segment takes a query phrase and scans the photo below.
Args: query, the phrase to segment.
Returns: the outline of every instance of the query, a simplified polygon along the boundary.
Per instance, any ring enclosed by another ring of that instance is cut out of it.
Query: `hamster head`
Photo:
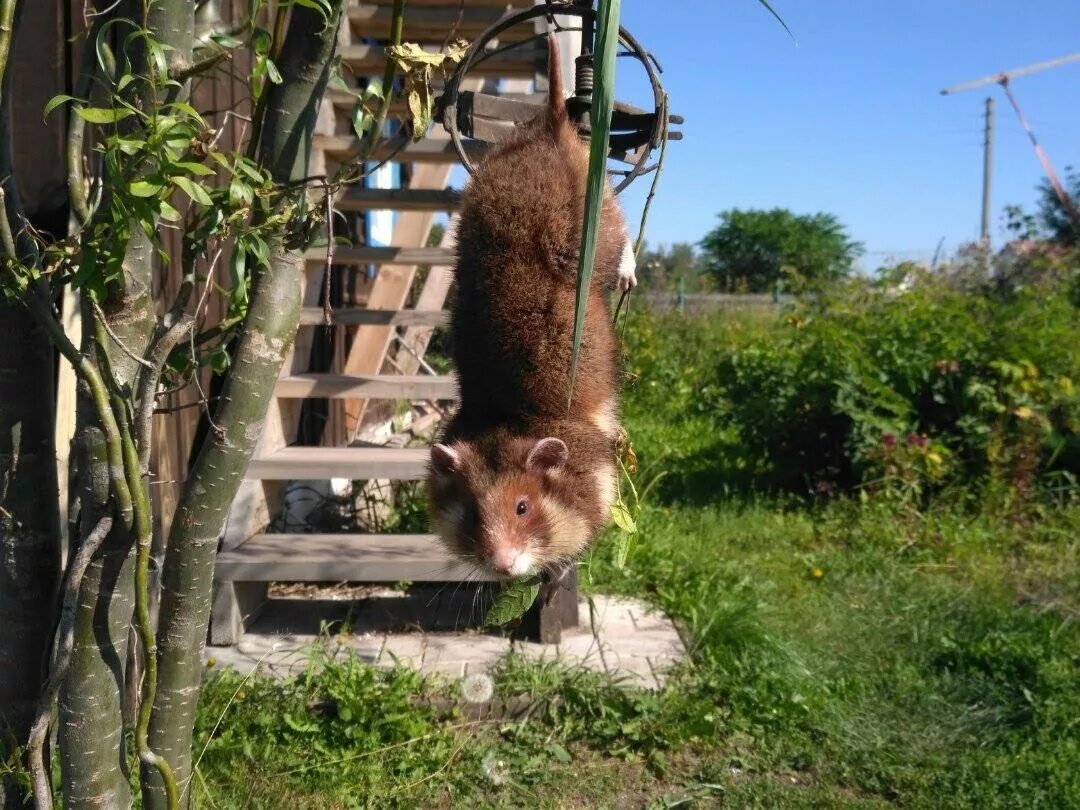
[[[461,441],[433,446],[428,484],[435,530],[450,550],[462,559],[487,567],[502,576],[517,577],[529,576],[558,563],[575,558],[588,546],[592,533],[585,519],[569,505],[569,499],[560,495],[570,483],[566,477],[567,445],[555,436],[538,439],[503,437],[485,446],[481,443]]]

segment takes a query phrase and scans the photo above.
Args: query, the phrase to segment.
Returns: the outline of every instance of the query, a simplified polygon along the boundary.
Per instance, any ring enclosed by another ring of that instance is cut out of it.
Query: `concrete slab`
[[[428,600],[403,594],[379,597],[384,600],[374,606],[361,604],[341,612],[341,632],[329,637],[317,635],[309,619],[296,619],[302,611],[297,605],[259,622],[232,648],[209,648],[204,656],[218,666],[231,666],[245,673],[258,666],[278,677],[299,673],[309,664],[317,643],[333,656],[354,655],[366,663],[388,666],[396,664],[417,668],[425,673],[452,680],[496,669],[511,650],[538,661],[557,661],[610,674],[622,683],[652,689],[661,688],[667,669],[687,654],[674,625],[665,615],[636,600],[603,596],[593,597],[593,618],[586,600],[580,606],[581,626],[565,630],[560,645],[512,641],[505,636],[473,630],[452,631],[452,617],[425,616],[425,611],[444,611],[451,606],[449,599]],[[380,632],[378,620],[390,601],[407,607],[408,619],[381,624],[394,632]]]

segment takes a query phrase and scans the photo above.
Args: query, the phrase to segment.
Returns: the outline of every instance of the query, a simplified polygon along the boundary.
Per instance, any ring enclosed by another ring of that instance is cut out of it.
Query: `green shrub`
[[[905,291],[887,289],[863,280],[844,283],[794,309],[781,329],[756,334],[718,359],[714,405],[719,416],[737,428],[744,449],[772,485],[824,492],[860,486],[887,492],[916,493],[950,482],[999,481],[1023,495],[1048,471],[1080,472],[1077,438],[1080,414],[1076,383],[1080,378],[1078,313],[1065,288],[1019,290],[1003,296],[988,292],[960,290],[928,275]]]

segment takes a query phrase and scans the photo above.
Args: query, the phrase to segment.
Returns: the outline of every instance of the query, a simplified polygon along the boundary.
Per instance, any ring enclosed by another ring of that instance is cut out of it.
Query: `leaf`
[[[265,62],[268,77],[270,81],[276,85],[282,84],[283,79],[274,62],[268,58]]]
[[[215,171],[211,168],[201,163],[189,162],[176,162],[171,168],[180,169],[196,176],[207,176],[214,175]]]
[[[354,132],[361,141],[364,140],[366,133],[372,126],[374,122],[363,103],[357,103],[353,110],[351,123]]]
[[[60,94],[51,98],[44,108],[43,119],[48,117],[50,113],[62,104],[68,101],[73,101],[83,103],[82,100],[70,95]]]
[[[90,123],[99,124],[115,123],[133,114],[131,110],[119,108],[75,107],[73,107],[75,114]]]
[[[247,301],[247,287],[246,250],[238,242],[234,249],[230,266],[230,280],[232,288],[230,298],[233,304],[239,308]]]
[[[599,0],[597,12],[596,54],[594,61],[594,84],[590,114],[591,125],[589,166],[585,202],[585,213],[579,255],[575,313],[568,401],[572,399],[583,332],[587,299],[595,260],[604,188],[607,177],[607,160],[611,117],[613,105],[616,58],[618,47],[620,0]]]
[[[518,580],[514,582],[498,596],[488,611],[485,618],[485,625],[490,626],[504,625],[520,617],[526,613],[535,601],[539,593],[540,577],[534,577],[526,580]]]
[[[773,7],[768,0],[758,0],[774,17],[781,25],[791,38],[793,42],[797,43],[792,32],[784,21]]]
[[[619,528],[628,533],[637,533],[637,528],[636,523],[630,513],[629,509],[622,500],[617,500],[612,507],[612,520]]]
[[[134,196],[142,198],[148,198],[157,196],[163,190],[163,184],[141,180],[132,182],[128,188],[129,193]]]
[[[561,745],[557,743],[551,743],[545,748],[555,760],[561,763],[568,763],[572,761],[572,758],[569,752]]]
[[[178,211],[166,201],[162,200],[159,203],[159,214],[161,218],[167,221],[176,222],[182,221],[183,218],[179,211]]]
[[[251,49],[259,56],[264,56],[269,53],[272,42],[272,37],[269,31],[261,27],[257,27],[253,29],[251,36]]]
[[[187,177],[179,176],[171,178],[172,182],[189,196],[196,203],[207,207],[211,206],[213,202],[206,190],[202,187]]]

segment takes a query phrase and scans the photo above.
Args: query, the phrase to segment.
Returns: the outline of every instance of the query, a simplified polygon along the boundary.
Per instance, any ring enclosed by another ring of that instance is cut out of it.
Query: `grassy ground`
[[[210,679],[201,704],[197,752],[203,750],[195,793],[201,805],[214,807],[679,807],[683,806],[832,807],[1080,807],[1080,508],[1067,502],[1044,507],[1035,519],[1009,524],[994,516],[993,504],[975,505],[953,497],[922,507],[841,501],[818,505],[753,493],[735,465],[731,436],[695,403],[701,401],[709,350],[734,329],[763,326],[730,318],[707,325],[668,326],[663,340],[638,339],[633,364],[641,376],[627,398],[627,417],[646,476],[666,471],[641,514],[642,538],[625,569],[615,567],[610,537],[587,564],[586,589],[642,596],[665,609],[679,623],[692,655],[660,694],[630,691],[595,676],[510,660],[496,679],[496,691],[537,697],[536,709],[525,721],[480,723],[414,706],[414,697],[425,691],[447,689],[406,671],[380,672],[358,665],[332,665],[283,685],[224,673]]]

